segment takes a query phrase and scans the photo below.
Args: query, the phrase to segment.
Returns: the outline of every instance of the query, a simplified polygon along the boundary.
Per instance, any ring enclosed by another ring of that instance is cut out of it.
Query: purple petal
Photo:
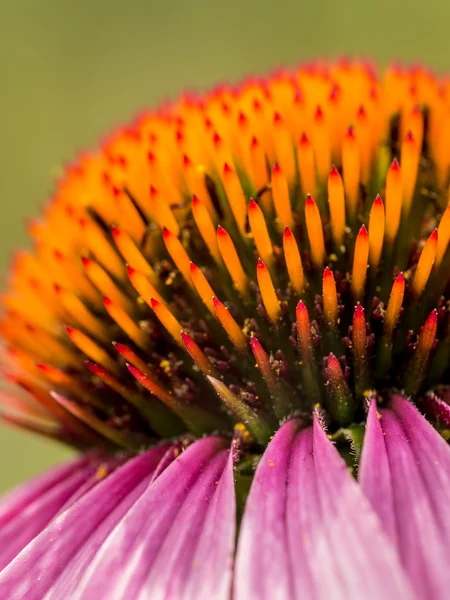
[[[386,528],[388,534],[397,546],[403,564],[419,597],[436,600],[448,598],[450,586],[450,571],[447,566],[450,553],[450,517],[448,508],[450,500],[450,448],[433,428],[405,398],[397,395],[392,398],[392,410],[382,410],[379,416],[374,402],[370,407],[360,469],[360,479],[362,487]],[[380,473],[378,478],[371,476],[373,471]]]
[[[370,406],[365,432],[359,471],[359,482],[379,516],[383,526],[393,543],[397,546],[397,528],[395,516],[392,479],[386,447],[380,421],[381,415],[377,410],[376,402],[374,400]]]
[[[8,512],[9,518],[0,528],[0,569],[4,568],[33,538],[41,532],[76,492],[82,486],[96,473],[98,466],[98,460],[90,460],[85,463],[81,462],[79,469],[69,469],[66,477],[57,482],[27,504],[22,504],[21,512],[13,516],[15,511],[12,507]]]
[[[246,599],[254,597],[262,600],[266,598],[294,598],[293,569],[292,556],[289,548],[286,518],[287,506],[287,479],[292,448],[299,426],[299,422],[292,420],[281,428],[270,443],[257,468],[247,501],[239,538],[235,577],[235,594],[237,599],[241,598]],[[301,557],[297,564],[301,577],[307,579],[308,572]]]
[[[354,480],[349,474],[344,462],[316,419],[313,428],[301,429],[300,421],[290,421],[279,430],[265,452],[257,469],[247,502],[238,545],[235,579],[235,599],[287,599],[296,598],[346,600],[355,598],[374,599],[398,598],[410,599],[414,597],[394,549],[383,532],[380,524]]]
[[[234,542],[235,520],[232,460],[223,440],[217,436],[200,440],[191,446],[148,488],[109,536],[92,562],[73,598],[91,600],[95,598],[122,599],[132,600],[138,598],[166,599],[197,598],[228,598],[231,582],[231,558]]]
[[[0,498],[0,528],[11,519],[23,512],[24,509],[35,500],[40,498],[46,492],[66,478],[87,465],[92,459],[92,455],[83,455],[50,470],[26,482]]]
[[[155,469],[168,450],[168,446],[159,446],[128,462],[109,476],[63,512],[26,547],[0,574],[0,598],[27,598],[27,600],[40,600],[49,591],[56,598],[69,597],[79,581],[74,577],[85,569],[108,534],[126,513],[148,485]]]

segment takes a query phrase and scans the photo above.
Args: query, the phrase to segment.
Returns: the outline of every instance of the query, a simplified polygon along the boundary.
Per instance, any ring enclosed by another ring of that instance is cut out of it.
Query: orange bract
[[[366,61],[315,62],[262,79],[249,78],[237,86],[221,86],[202,95],[184,94],[179,100],[138,116],[130,125],[113,132],[95,152],[81,154],[58,183],[40,219],[28,225],[34,249],[16,254],[2,302],[0,331],[4,344],[2,366],[9,379],[25,387],[37,406],[20,415],[21,422],[42,414],[63,432],[83,436],[89,426],[99,436],[114,440],[111,430],[120,430],[133,448],[167,429],[166,416],[171,411],[192,431],[201,433],[224,427],[258,405],[264,381],[271,398],[289,398],[289,406],[280,402],[273,413],[278,417],[310,409],[309,393],[327,409],[327,396],[313,380],[322,364],[331,393],[345,399],[345,419],[361,416],[361,385],[402,387],[403,380],[392,371],[396,361],[407,361],[398,349],[408,343],[413,365],[407,368],[408,390],[420,390],[427,378],[415,363],[435,351],[434,341],[441,333],[449,344],[447,316],[450,222],[448,187],[450,160],[450,81],[421,68],[390,67],[381,77]],[[433,366],[433,384],[448,376],[445,347]],[[147,392],[164,405],[154,418],[148,419]],[[371,376],[370,361],[379,365]]]

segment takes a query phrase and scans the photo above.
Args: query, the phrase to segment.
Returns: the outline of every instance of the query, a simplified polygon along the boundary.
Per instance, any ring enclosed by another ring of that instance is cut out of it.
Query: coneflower
[[[40,219],[28,224],[34,249],[17,253],[2,301],[3,372],[7,383],[0,403],[2,420],[75,446],[82,456],[22,486],[0,502],[0,597],[9,600],[219,598],[446,599],[450,588],[450,451],[446,441],[450,432],[449,236],[450,84],[423,68],[390,67],[380,79],[370,64],[344,61],[310,64],[200,95],[189,94],[116,130],[96,152],[83,154],[65,171]]]

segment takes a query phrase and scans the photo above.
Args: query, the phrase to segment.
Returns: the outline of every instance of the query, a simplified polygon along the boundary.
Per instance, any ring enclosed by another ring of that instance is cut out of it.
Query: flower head
[[[200,95],[185,95],[178,102],[141,116],[105,140],[98,152],[83,155],[66,170],[40,220],[29,224],[34,247],[15,256],[0,326],[4,341],[3,370],[11,385],[1,404],[2,419],[88,450],[82,459],[37,481],[4,502],[3,541],[16,538],[3,557],[0,592],[6,597],[144,597],[228,597],[232,585],[237,598],[360,597],[444,598],[449,583],[443,559],[450,548],[450,521],[443,508],[450,494],[450,449],[412,404],[417,405],[444,435],[450,426],[449,389],[449,212],[450,122],[448,84],[422,68],[389,68],[380,79],[370,64],[341,62],[310,65]],[[14,516],[19,504],[40,514],[33,526]],[[243,516],[235,555],[236,511]],[[360,486],[347,471],[342,456],[358,475]],[[45,550],[57,531],[64,532],[50,551]],[[57,500],[50,499],[56,484],[62,491]]]

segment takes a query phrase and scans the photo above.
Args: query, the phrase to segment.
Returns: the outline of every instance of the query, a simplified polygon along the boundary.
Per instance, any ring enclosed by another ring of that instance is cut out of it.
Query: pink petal
[[[123,509],[128,507],[127,498],[146,476],[148,485],[152,473],[167,450],[167,446],[160,446],[130,461],[107,478],[54,519],[0,574],[0,598],[25,597],[29,600],[39,600],[55,585],[72,559],[97,528],[102,526],[103,538],[83,549],[82,559],[86,565],[86,559],[91,558],[111,529],[123,515]],[[109,530],[105,531],[104,523],[117,508],[119,514],[115,514],[116,522],[110,523]],[[22,522],[22,517],[16,520],[18,528]],[[86,478],[82,479],[84,472],[79,476],[82,483]]]
[[[234,543],[235,522],[234,491],[230,453],[224,446],[225,441],[216,436],[200,440],[188,448],[142,495],[133,507],[111,533],[92,562],[74,597],[80,599],[108,598],[108,600],[147,598],[154,600],[161,598],[228,598],[231,581],[231,559]]]
[[[20,513],[11,503],[11,497],[7,501],[10,507],[3,513],[3,523],[0,527],[0,569],[2,569],[37,535],[41,532],[77,491],[81,487],[95,474],[99,464],[98,460],[92,459],[86,461],[81,460],[76,468],[75,463],[65,472],[66,476],[60,479],[56,478],[54,484],[47,488],[43,487],[43,492],[35,497],[34,493],[39,486],[34,486],[29,498],[30,502],[26,504],[26,493],[22,492],[18,504],[21,508]],[[48,477],[47,482],[52,479],[52,472]],[[63,473],[64,469],[58,472]]]
[[[301,421],[291,421],[281,427],[268,447],[257,469],[247,502],[239,539],[234,583],[236,600],[251,598],[266,599],[292,599],[296,598],[345,600],[360,599],[414,598],[395,551],[382,530],[381,525],[362,494],[359,487],[348,472],[344,462],[316,419],[313,428],[301,429]]]
[[[35,500],[40,498],[43,494],[66,478],[87,465],[94,456],[86,454],[56,467],[26,482],[0,498],[0,528],[7,522],[19,514],[30,504]]]
[[[396,394],[392,400],[392,410],[382,410],[380,419],[375,403],[371,405],[366,428],[367,430],[361,459],[360,474],[361,485],[385,527],[386,531],[398,549],[401,559],[419,598],[438,600],[448,598],[450,586],[450,571],[447,566],[450,553],[450,517],[448,508],[450,500],[450,449],[445,442],[408,400]]]
[[[112,530],[121,520],[142,494],[175,458],[179,452],[179,443],[169,447],[153,472],[153,463],[147,465],[147,471],[150,467],[150,473],[144,477],[138,485],[134,487],[100,525],[86,541],[65,569],[46,597],[46,600],[59,600],[63,598],[71,598],[75,592],[81,578],[105,540]],[[153,453],[151,449],[148,454]],[[155,454],[152,458],[157,458]]]

